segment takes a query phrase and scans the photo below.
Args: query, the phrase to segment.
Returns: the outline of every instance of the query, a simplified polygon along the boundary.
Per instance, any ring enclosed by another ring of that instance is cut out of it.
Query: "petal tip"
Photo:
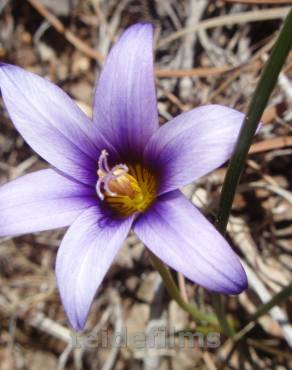
[[[248,288],[248,281],[247,276],[245,271],[242,266],[242,271],[238,286],[238,290],[237,290],[236,294],[239,294]]]
[[[246,273],[244,269],[240,263],[239,265],[239,270],[237,271],[237,275],[232,279],[232,283],[223,293],[231,295],[238,295],[248,288],[248,281]]]
[[[141,21],[141,22],[136,23],[130,26],[126,29],[127,32],[132,31],[137,31],[145,29],[145,30],[147,29],[152,31],[154,29],[154,25],[150,22],[145,21]]]
[[[74,330],[74,331],[79,332],[84,330],[87,316],[84,318],[74,318],[68,317],[69,321],[71,325]]]
[[[154,28],[153,24],[152,24],[148,22],[140,22],[132,25],[127,28],[122,34],[120,38],[120,40],[127,40],[128,38],[132,39],[132,38],[136,39],[138,36],[141,42],[146,39],[147,40],[151,39],[151,43],[153,40],[153,36]]]

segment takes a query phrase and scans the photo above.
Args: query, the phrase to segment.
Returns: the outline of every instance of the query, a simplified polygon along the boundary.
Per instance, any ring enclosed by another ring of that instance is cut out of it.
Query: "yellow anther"
[[[124,164],[119,164],[110,169],[107,160],[107,151],[102,151],[99,161],[98,178],[96,189],[100,199],[104,200],[119,216],[128,216],[136,212],[144,212],[153,202],[156,196],[156,192],[157,184],[155,176],[147,169],[139,164],[128,166]]]
[[[118,169],[113,172],[113,175],[117,176],[116,178],[109,181],[109,189],[114,193],[115,193],[120,196],[127,196],[131,198],[132,199],[138,194],[142,192],[142,191],[136,179],[132,176],[127,173],[122,173],[123,171],[119,169]]]

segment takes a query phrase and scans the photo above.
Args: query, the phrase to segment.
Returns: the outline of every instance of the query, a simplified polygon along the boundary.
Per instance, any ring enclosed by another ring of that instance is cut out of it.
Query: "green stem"
[[[219,205],[219,209],[217,219],[217,226],[222,235],[225,235],[228,221],[231,209],[237,186],[239,182],[241,174],[243,170],[249,149],[254,135],[269,98],[276,84],[280,72],[290,50],[292,45],[292,9],[287,17],[269,58],[266,64],[258,84],[250,104],[237,141],[233,155],[230,161],[229,167],[224,182]],[[221,326],[225,333],[230,336],[233,330],[230,327],[225,317],[222,302],[217,294],[214,298],[217,316]]]
[[[269,59],[266,64],[254,94],[240,132],[232,158],[231,158],[229,166],[224,182],[221,195],[217,220],[217,225],[220,232],[224,235],[226,231],[227,224],[237,185],[244,167],[246,159],[252,140],[270,96],[276,84],[280,72],[290,50],[292,45],[292,9],[286,19],[283,27],[274,46]]]
[[[289,284],[289,285],[284,288],[267,302],[263,304],[251,315],[250,320],[250,321],[254,321],[258,320],[261,316],[265,314],[271,309],[275,306],[280,304],[292,295],[292,283]]]
[[[176,284],[169,270],[163,263],[159,258],[149,251],[151,260],[155,268],[161,276],[167,290],[172,299],[174,299],[177,303],[182,309],[190,314],[195,321],[206,322],[217,327],[218,327],[218,322],[215,316],[206,314],[202,312],[194,306],[184,301]]]
[[[267,302],[261,305],[250,317],[247,324],[233,337],[234,341],[237,342],[243,338],[254,326],[254,322],[256,321],[274,307],[281,304],[282,303],[292,295],[292,283],[289,284],[289,285],[284,288]]]
[[[223,333],[229,337],[233,337],[235,335],[235,331],[233,327],[226,317],[224,307],[224,297],[223,297],[219,294],[213,293],[212,296],[212,301],[214,309],[216,313],[216,315],[220,324],[221,329]]]

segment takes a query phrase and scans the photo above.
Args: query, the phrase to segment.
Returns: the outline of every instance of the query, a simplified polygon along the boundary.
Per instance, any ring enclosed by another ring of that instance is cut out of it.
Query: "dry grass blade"
[[[65,37],[67,41],[71,43],[74,47],[90,57],[98,61],[102,65],[104,59],[102,55],[96,50],[87,45],[86,43],[70,31],[66,29],[62,23],[55,15],[48,11],[46,7],[42,3],[37,0],[27,0],[48,22],[61,34]]]
[[[292,4],[292,0],[223,0],[224,2],[229,3],[237,3],[255,5],[277,5],[284,4],[284,5],[288,4]]]
[[[204,20],[194,26],[182,29],[159,41],[157,45],[157,49],[163,47],[175,40],[184,36],[189,33],[212,28],[244,23],[253,22],[264,21],[274,19],[278,19],[285,18],[289,11],[291,7],[281,7],[277,8],[257,10],[239,13],[236,13],[224,16],[215,17],[210,19]]]
[[[284,148],[287,147],[292,146],[292,136],[288,136],[286,137],[282,137],[269,139],[259,142],[256,143],[251,146],[249,153],[253,154],[271,150]]]

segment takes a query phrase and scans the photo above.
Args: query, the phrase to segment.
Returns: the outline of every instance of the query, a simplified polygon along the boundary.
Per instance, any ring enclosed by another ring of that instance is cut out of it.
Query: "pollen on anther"
[[[103,150],[98,161],[98,180],[96,186],[96,190],[98,197],[102,200],[114,211],[121,216],[128,216],[136,212],[144,212],[152,203],[156,197],[157,182],[155,177],[150,170],[137,163],[128,165],[121,163],[115,165],[111,168],[108,162],[108,154],[106,150]]]

